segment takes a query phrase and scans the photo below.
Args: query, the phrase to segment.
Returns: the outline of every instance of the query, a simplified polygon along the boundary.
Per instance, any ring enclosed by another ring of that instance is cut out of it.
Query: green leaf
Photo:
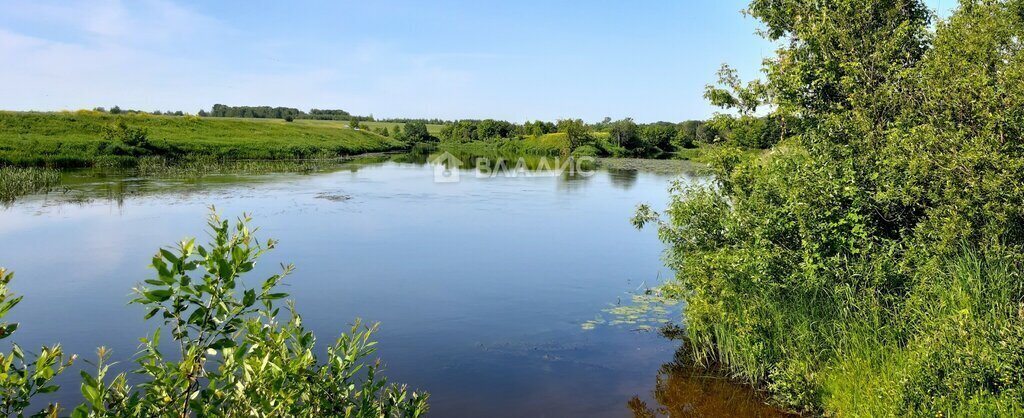
[[[44,393],[42,394],[56,392],[59,388],[59,386],[55,385],[48,385],[50,386],[45,386],[41,387],[38,389],[38,393]]]
[[[202,307],[198,307],[192,312],[186,322],[192,324],[198,325],[202,322],[206,315],[206,310]]]
[[[170,251],[164,248],[160,249],[160,253],[164,258],[165,259],[176,265],[180,263],[180,259]]]
[[[94,386],[83,383],[81,387],[81,391],[84,398],[94,405],[100,405],[102,402],[101,396],[98,388]]]
[[[245,307],[251,307],[255,302],[256,298],[256,294],[254,289],[249,289],[244,292],[244,296],[242,302]]]
[[[216,341],[210,345],[210,348],[217,350],[220,350],[227,347],[235,347],[236,345],[235,341],[229,338],[223,338]]]
[[[144,296],[149,300],[153,302],[162,302],[168,300],[172,294],[171,290],[167,289],[157,289],[143,292]]]

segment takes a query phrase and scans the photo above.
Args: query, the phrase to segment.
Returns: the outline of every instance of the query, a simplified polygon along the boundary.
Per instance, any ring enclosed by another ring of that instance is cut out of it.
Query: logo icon
[[[431,159],[430,163],[433,165],[434,183],[454,183],[460,181],[460,168],[463,162],[449,152],[445,151]]]

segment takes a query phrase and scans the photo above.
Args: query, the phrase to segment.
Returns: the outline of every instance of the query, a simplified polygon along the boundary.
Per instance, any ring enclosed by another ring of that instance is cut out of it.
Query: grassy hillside
[[[282,120],[257,119],[210,118],[139,115],[112,115],[87,111],[52,113],[20,112],[0,112],[0,165],[40,166],[44,165],[57,167],[88,166],[108,161],[125,162],[144,155],[159,155],[172,158],[195,154],[232,159],[287,159],[317,156],[333,156],[402,149],[407,144],[363,130],[358,131],[347,128],[345,122],[327,121],[297,121],[289,123]],[[107,135],[107,131],[117,126],[119,120],[130,129],[145,130],[145,145],[125,147]]]

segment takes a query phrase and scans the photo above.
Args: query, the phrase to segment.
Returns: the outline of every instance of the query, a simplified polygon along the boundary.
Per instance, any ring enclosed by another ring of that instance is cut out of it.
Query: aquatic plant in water
[[[670,323],[672,319],[679,316],[675,307],[679,306],[680,300],[660,287],[655,288],[649,288],[642,291],[628,293],[628,299],[624,304],[621,299],[602,310],[603,313],[609,315],[611,319],[605,319],[603,315],[598,315],[594,318],[581,323],[581,329],[586,330],[594,330],[598,325],[620,326],[633,326],[636,331],[650,331],[658,327],[662,327]]]
[[[47,192],[60,183],[60,174],[57,170],[31,167],[27,168],[15,167],[0,167],[0,203],[7,203],[11,202],[18,197],[30,194],[37,193]]]

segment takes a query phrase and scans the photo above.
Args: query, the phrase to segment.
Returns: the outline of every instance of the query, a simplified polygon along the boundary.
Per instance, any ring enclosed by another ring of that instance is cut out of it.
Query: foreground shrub
[[[304,327],[292,304],[280,305],[287,296],[276,289],[293,268],[285,265],[280,273],[254,283],[242,277],[253,270],[258,259],[276,244],[271,240],[261,243],[253,235],[247,216],[233,224],[214,215],[208,219],[212,241],[207,245],[197,245],[194,239],[183,241],[174,249],[161,249],[151,262],[157,276],[139,285],[133,303],[147,308],[146,319],[157,318],[163,323],[143,341],[135,372],[110,376],[109,350],[99,348],[96,374],[83,372],[81,389],[85,402],[70,413],[74,417],[117,417],[190,416],[245,417],[334,416],[357,417],[413,417],[426,413],[426,396],[388,383],[380,375],[380,362],[365,362],[376,346],[371,338],[376,326],[365,327],[358,321],[331,345],[322,359],[315,354],[316,337]],[[35,363],[25,363],[24,355],[16,354],[13,368],[7,361],[8,378],[5,382],[3,404],[9,414],[20,414],[34,394],[56,391],[58,387],[46,384],[70,362],[63,362],[59,346],[45,350]],[[163,334],[168,333],[179,353],[168,356],[160,342]],[[16,301],[4,303],[6,287],[0,287],[0,314],[6,313]],[[50,406],[45,413],[56,413],[57,406]],[[3,324],[6,336],[11,326]]]
[[[12,344],[12,351],[8,353],[0,353],[0,412],[5,416],[24,416],[32,404],[31,400],[36,395],[54,392],[59,388],[52,383],[53,379],[73,363],[75,357],[65,355],[60,345],[47,346],[42,347],[38,356],[28,356],[18,344]],[[2,321],[9,311],[21,301],[21,297],[15,297],[10,292],[8,286],[14,275],[0,267],[0,340],[8,338],[18,328],[18,324]],[[50,404],[36,414],[38,416],[57,416],[58,405]]]

